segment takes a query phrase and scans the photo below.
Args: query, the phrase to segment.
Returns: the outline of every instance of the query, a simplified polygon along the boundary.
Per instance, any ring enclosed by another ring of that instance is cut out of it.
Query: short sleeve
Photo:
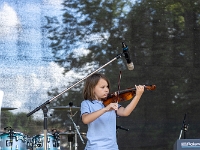
[[[87,101],[88,100],[84,100],[83,102],[82,100],[81,107],[81,116],[86,113],[90,113],[91,112],[90,109],[89,105]]]

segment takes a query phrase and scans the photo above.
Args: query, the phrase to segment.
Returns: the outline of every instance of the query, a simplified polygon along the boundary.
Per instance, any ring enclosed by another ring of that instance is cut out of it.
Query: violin
[[[106,106],[110,104],[110,103],[114,103],[118,102],[131,100],[135,95],[136,93],[136,88],[130,88],[123,90],[119,91],[117,95],[116,95],[114,91],[114,93],[108,94],[107,99],[103,100],[104,107],[105,106]],[[156,89],[156,85],[144,85],[144,88],[147,90],[151,90],[151,91]]]

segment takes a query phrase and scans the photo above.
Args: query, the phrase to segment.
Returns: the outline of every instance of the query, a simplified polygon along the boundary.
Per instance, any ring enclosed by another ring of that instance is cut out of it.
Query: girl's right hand
[[[114,110],[118,110],[118,103],[111,103],[105,107],[107,110],[107,111]]]

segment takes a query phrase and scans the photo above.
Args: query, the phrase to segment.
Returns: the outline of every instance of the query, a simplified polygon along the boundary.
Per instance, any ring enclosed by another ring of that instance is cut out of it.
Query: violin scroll
[[[143,86],[148,90],[155,90],[156,89],[156,85],[149,85],[145,86],[147,85]]]

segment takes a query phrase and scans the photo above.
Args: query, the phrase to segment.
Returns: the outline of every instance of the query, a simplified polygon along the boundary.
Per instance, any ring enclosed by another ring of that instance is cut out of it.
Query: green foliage
[[[20,113],[14,114],[8,111],[3,111],[1,114],[1,124],[2,128],[11,127],[14,131],[15,132],[22,132],[22,133],[30,136],[33,135],[40,133],[43,129],[42,127],[43,123],[42,120],[35,119],[32,117],[31,116],[29,117],[25,116],[28,114],[24,113]],[[6,129],[5,132],[8,132]],[[38,128],[39,127],[41,128]]]

